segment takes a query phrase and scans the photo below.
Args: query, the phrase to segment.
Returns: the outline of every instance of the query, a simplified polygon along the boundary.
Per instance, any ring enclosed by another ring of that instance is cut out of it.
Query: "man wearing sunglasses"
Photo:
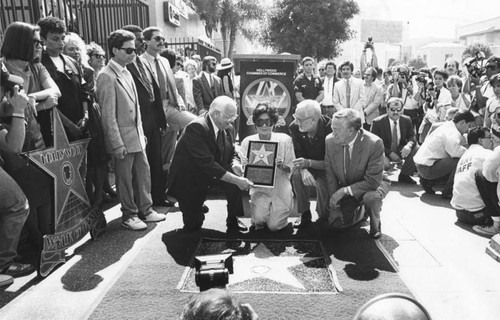
[[[193,93],[198,114],[202,115],[207,112],[212,102],[215,98],[224,94],[221,79],[215,75],[217,62],[214,56],[204,56],[202,66],[202,73],[193,79]]]
[[[415,132],[411,120],[408,116],[402,114],[403,110],[403,101],[401,98],[391,97],[388,102],[387,114],[381,116],[374,119],[371,128],[371,132],[375,134],[381,138],[384,144],[384,170],[388,170],[393,162],[398,163],[404,161],[398,179],[400,183],[417,184],[411,177],[416,170],[413,158],[418,149],[416,141]]]
[[[150,169],[145,150],[146,141],[143,129],[138,95],[134,81],[126,66],[134,61],[136,57],[135,38],[134,34],[125,30],[115,30],[108,38],[108,50],[111,58],[107,65],[97,77],[97,91],[98,101],[102,108],[102,118],[105,140],[106,150],[115,157],[115,168],[116,184],[122,212],[122,226],[127,229],[134,230],[143,230],[147,228],[146,222],[156,222],[165,220],[165,215],[157,213],[152,208]]]

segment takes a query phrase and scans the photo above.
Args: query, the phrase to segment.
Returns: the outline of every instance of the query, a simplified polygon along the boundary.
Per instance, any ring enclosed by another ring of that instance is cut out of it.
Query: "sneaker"
[[[14,278],[12,276],[4,274],[0,274],[0,287],[8,286],[12,284],[14,282]]]
[[[20,277],[28,275],[34,272],[36,269],[33,265],[29,264],[25,264],[16,262],[13,262],[7,266],[0,272],[1,274],[6,275],[13,277]]]
[[[166,219],[166,215],[164,214],[159,213],[153,210],[151,210],[150,213],[143,218],[140,219],[145,222],[158,222],[163,221]]]
[[[127,229],[138,231],[147,229],[147,225],[141,220],[137,217],[132,217],[122,222],[122,226]]]
[[[500,233],[500,228],[497,228],[493,225],[481,225],[483,226],[477,225],[475,225],[472,227],[473,231],[483,236],[491,237],[499,233]]]

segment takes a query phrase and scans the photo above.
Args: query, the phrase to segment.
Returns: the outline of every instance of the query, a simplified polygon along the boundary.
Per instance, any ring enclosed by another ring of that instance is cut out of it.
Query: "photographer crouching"
[[[7,286],[13,283],[13,277],[26,275],[36,270],[32,265],[15,262],[17,255],[17,249],[20,233],[29,213],[29,207],[28,202],[23,192],[17,184],[0,166],[0,277],[0,287]],[[25,109],[28,107],[29,99],[24,91],[19,89],[23,78],[10,76],[2,63],[1,76],[0,102],[3,104],[11,104],[13,112],[11,124],[8,126],[0,123],[0,149],[17,153],[21,152],[25,136]],[[4,161],[0,157],[0,164]]]

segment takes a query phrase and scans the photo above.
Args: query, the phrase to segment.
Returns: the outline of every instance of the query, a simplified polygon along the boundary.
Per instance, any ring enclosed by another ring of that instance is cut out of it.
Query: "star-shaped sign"
[[[259,163],[257,162],[263,161],[267,166],[272,165],[269,161],[268,155],[269,156],[274,154],[274,152],[272,151],[266,151],[265,146],[266,145],[262,144],[260,149],[258,150],[251,150],[251,151],[255,156],[253,160],[252,164]]]
[[[244,106],[243,110],[247,118],[247,125],[252,125],[253,121],[251,115],[257,104],[264,101],[268,102],[278,110],[280,120],[284,123],[284,119],[288,114],[290,106],[290,96],[286,93],[288,92],[283,84],[276,79],[268,78],[264,78],[252,82],[245,91],[244,96]]]
[[[70,193],[71,192],[87,204],[90,205],[79,170],[79,168],[85,156],[87,147],[89,140],[85,139],[69,143],[66,135],[58,112],[54,112],[54,147],[30,153],[28,158],[35,164],[54,179],[55,214],[56,230],[58,224],[59,218],[65,207]]]
[[[294,266],[303,264],[313,260],[321,259],[317,257],[285,256],[286,257],[276,256],[269,250],[265,244],[259,243],[248,255],[242,256],[233,256],[234,274],[230,275],[229,280],[229,286],[238,283],[257,278],[265,278],[304,290],[306,289],[301,282],[291,273],[289,268]]]

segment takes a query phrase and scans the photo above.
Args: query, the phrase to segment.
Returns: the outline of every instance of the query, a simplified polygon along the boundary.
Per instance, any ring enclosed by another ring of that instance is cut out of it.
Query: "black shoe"
[[[400,174],[398,177],[398,181],[402,183],[412,184],[416,184],[416,182],[408,175]]]
[[[431,182],[428,180],[424,178],[420,177],[420,184],[426,193],[431,194],[435,194],[435,192],[432,188]]]
[[[208,213],[209,211],[209,209],[204,203],[201,208],[201,212],[204,214]]]
[[[451,200],[453,195],[451,191],[447,191],[443,190],[441,194],[441,198],[448,200]]]
[[[234,223],[228,224],[227,228],[227,232],[246,232],[248,231],[248,227],[240,220],[236,218],[236,222],[235,220]]]
[[[312,222],[310,218],[309,219],[305,218],[297,218],[293,224],[293,228],[303,228],[310,224]]]
[[[154,207],[155,206],[162,207],[172,207],[176,204],[173,202],[168,200],[165,200],[161,201],[157,201],[153,202]]]

